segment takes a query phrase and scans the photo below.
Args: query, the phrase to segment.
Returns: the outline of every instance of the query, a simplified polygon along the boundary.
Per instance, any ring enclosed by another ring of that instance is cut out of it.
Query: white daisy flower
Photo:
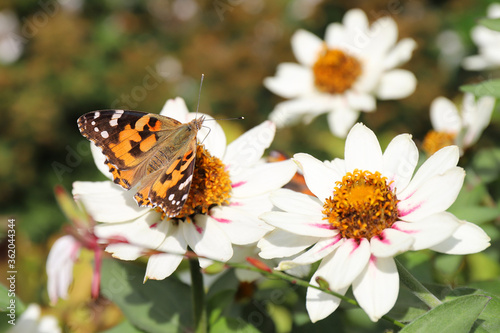
[[[362,124],[356,124],[348,134],[345,147],[345,159],[324,163],[307,154],[295,154],[294,159],[302,169],[307,185],[315,196],[310,196],[284,189],[278,190],[270,196],[273,204],[282,211],[267,212],[260,217],[277,229],[258,242],[263,259],[290,256],[300,253],[295,259],[280,262],[278,269],[288,269],[295,266],[322,261],[309,283],[317,285],[316,278],[321,277],[329,283],[330,289],[344,295],[351,284],[355,298],[372,321],[376,321],[388,312],[395,304],[399,288],[399,277],[393,257],[400,253],[410,250],[430,249],[449,254],[464,254],[478,252],[489,246],[489,238],[482,229],[445,211],[455,200],[462,186],[465,173],[463,169],[457,166],[459,155],[457,146],[445,147],[429,158],[412,177],[418,158],[418,150],[408,133],[394,138],[383,153],[374,133]],[[315,322],[329,316],[339,305],[340,299],[310,287],[307,292],[306,305],[311,321]]]
[[[270,115],[270,119],[280,126],[295,122],[303,115],[308,122],[321,113],[328,113],[328,123],[333,134],[343,138],[358,118],[360,111],[371,112],[376,109],[376,97],[382,100],[403,98],[413,93],[416,86],[416,78],[411,72],[396,68],[410,59],[417,42],[407,37],[396,43],[398,31],[395,21],[389,17],[380,18],[370,26],[364,12],[358,8],[346,12],[342,23],[332,23],[327,28],[324,41],[307,31],[299,30],[292,37],[291,42],[293,51],[299,63],[283,63],[278,66],[276,76],[265,78],[264,85],[272,92],[290,100],[279,103]]]
[[[443,147],[451,145],[457,145],[460,149],[461,153],[469,147],[476,143],[484,129],[489,125],[491,117],[495,104],[495,98],[488,96],[481,97],[476,101],[474,95],[470,93],[465,93],[460,112],[453,102],[444,97],[437,97],[432,103],[430,109],[430,116],[432,125],[434,130],[429,132],[424,139],[422,146],[423,150],[431,155]]]
[[[479,24],[472,29],[471,34],[472,39],[477,46],[479,54],[467,57],[463,59],[462,66],[467,70],[482,70],[500,67],[500,32],[492,30]],[[500,4],[494,3],[487,8],[487,17],[493,19],[500,18]]]
[[[271,209],[272,205],[269,199],[269,193],[281,187],[290,180],[296,171],[296,167],[292,160],[273,163],[262,163],[261,158],[264,151],[272,142],[275,132],[275,126],[271,121],[267,121],[245,133],[226,147],[226,139],[222,128],[214,121],[205,120],[204,125],[198,132],[198,141],[204,144],[199,146],[193,180],[188,198],[180,214],[174,218],[161,219],[161,213],[149,208],[139,207],[133,198],[135,190],[125,191],[111,181],[97,182],[75,182],[72,187],[75,199],[81,201],[89,213],[97,221],[103,223],[96,226],[95,231],[96,235],[102,238],[123,238],[135,246],[123,243],[109,245],[105,251],[112,253],[114,257],[125,260],[134,260],[144,253],[144,249],[153,249],[163,252],[149,256],[145,279],[164,279],[174,272],[183,258],[188,246],[199,256],[221,261],[228,261],[233,255],[232,244],[242,245],[254,243],[263,237],[272,228],[257,217],[261,214]],[[182,122],[187,122],[203,114],[189,113],[183,98],[168,100],[160,114],[176,119]],[[104,158],[99,149],[93,148],[96,164],[111,180],[111,176],[104,164]],[[200,264],[203,268],[210,264],[210,260],[200,258]],[[205,119],[214,119],[207,115]]]

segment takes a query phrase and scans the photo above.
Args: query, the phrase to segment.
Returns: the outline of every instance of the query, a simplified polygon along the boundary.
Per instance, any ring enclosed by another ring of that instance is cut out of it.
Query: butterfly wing
[[[78,119],[78,123],[81,133],[100,148],[107,159],[105,163],[109,168],[115,182],[124,188],[129,189],[137,185],[138,191],[134,197],[140,206],[159,207],[170,217],[178,215],[188,197],[195,164],[196,148],[196,135],[203,122],[203,117],[184,124],[174,119],[163,116],[134,111],[114,110],[104,110],[87,113]]]
[[[150,166],[148,162],[157,152],[158,143],[166,141],[173,132],[181,123],[174,119],[142,112],[118,110],[104,110],[87,113],[78,118],[78,125],[81,133],[100,148],[107,159],[105,163],[109,168],[115,182],[124,188],[129,189],[137,184],[149,173],[153,171],[155,165]]]
[[[141,186],[142,188],[136,193],[134,197],[140,206],[159,207],[163,210],[168,217],[174,217],[179,214],[187,199],[192,181],[195,164],[196,150],[196,141],[192,140],[187,146],[183,148],[168,167],[161,169],[150,175],[146,181]]]

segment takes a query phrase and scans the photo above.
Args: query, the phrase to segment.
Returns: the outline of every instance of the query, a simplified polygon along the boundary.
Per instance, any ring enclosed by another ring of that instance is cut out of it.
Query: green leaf
[[[486,183],[491,182],[497,180],[500,173],[500,148],[490,148],[488,149],[484,149],[477,153],[472,163],[474,171],[481,180]]]
[[[480,20],[479,19],[479,23],[489,29],[496,31],[500,31],[500,19],[498,18],[494,19],[490,18],[484,18]]]
[[[0,312],[9,312],[10,310],[6,308],[9,307],[11,303],[11,299],[15,299],[15,310],[17,314],[20,314],[25,311],[26,307],[22,301],[16,296],[14,296],[14,298],[9,295],[9,290],[2,284],[0,284]]]
[[[477,320],[471,330],[471,332],[483,332],[494,333],[498,332],[498,328],[500,327],[500,316],[498,315],[500,312],[500,297],[492,293],[483,290],[479,290],[471,288],[458,288],[453,290],[451,294],[446,298],[450,299],[457,295],[458,297],[457,299],[464,297],[464,295],[470,295],[465,297],[480,296],[487,297],[491,298],[486,307],[480,314]]]
[[[500,208],[498,207],[469,206],[463,206],[461,207],[456,207],[453,212],[456,217],[460,219],[475,223],[476,224],[480,224],[496,219],[500,214]]]
[[[133,264],[114,260],[103,260],[102,273],[101,293],[120,307],[123,313],[132,324],[142,330],[149,332],[176,332],[192,330],[192,313],[190,287],[172,277],[161,281],[149,280],[143,284],[144,269]]]
[[[469,332],[474,323],[485,308],[491,298],[483,295],[470,295],[468,296],[463,296],[442,304],[434,308],[406,326],[400,331],[401,333],[418,332],[437,332],[444,333],[448,332],[452,333]]]
[[[492,96],[500,99],[500,79],[484,81],[480,83],[476,84],[462,85],[459,89],[464,92],[469,92],[473,94],[477,97],[488,96]]]
[[[227,332],[258,333],[261,332],[256,328],[250,324],[239,318],[238,319],[222,317],[210,328],[209,333]]]

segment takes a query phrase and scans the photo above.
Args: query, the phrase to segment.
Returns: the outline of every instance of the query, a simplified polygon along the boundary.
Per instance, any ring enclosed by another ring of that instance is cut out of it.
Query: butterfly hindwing
[[[138,191],[134,197],[140,206],[159,207],[163,210],[168,217],[175,217],[181,210],[188,197],[189,192],[192,180],[195,163],[196,145],[192,144],[189,150],[183,155],[177,157],[169,166],[154,173],[154,177],[148,183],[144,184],[144,188]]]

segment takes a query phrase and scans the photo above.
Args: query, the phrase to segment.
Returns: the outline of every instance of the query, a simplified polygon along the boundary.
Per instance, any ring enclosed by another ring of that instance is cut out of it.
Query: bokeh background
[[[482,81],[497,76],[497,72],[466,72],[459,66],[462,57],[478,52],[470,39],[470,30],[485,13],[490,1],[377,0],[373,1],[265,0],[22,0],[0,0],[0,233],[4,236],[8,218],[16,218],[17,236],[18,295],[25,303],[47,304],[45,261],[52,242],[63,233],[61,229],[66,221],[54,198],[53,187],[59,183],[69,190],[73,181],[103,179],[94,165],[87,142],[78,131],[76,119],[84,113],[98,109],[123,108],[158,113],[168,98],[183,97],[191,111],[196,108],[201,73],[205,74],[199,110],[218,118],[245,116],[245,121],[221,121],[230,139],[265,120],[275,104],[282,100],[263,87],[263,78],[274,75],[278,63],[295,60],[290,47],[290,37],[300,27],[323,37],[327,24],[340,20],[349,8],[362,8],[371,22],[388,14],[398,23],[400,38],[411,37],[419,44],[411,59],[404,67],[414,72],[419,82],[415,93],[402,101],[378,101],[376,112],[362,115],[361,120],[376,132],[384,146],[398,133],[411,133],[418,144],[430,128],[429,105],[434,98],[441,95],[461,103],[460,85]],[[321,159],[342,158],[344,141],[331,135],[325,123],[325,116],[321,116],[308,125],[299,125],[279,130],[272,147],[288,154],[308,152]],[[485,131],[478,145],[491,148],[500,141],[499,112],[495,110],[492,124]],[[101,328],[110,326],[120,318],[119,312],[102,301],[91,303],[96,309],[106,308],[110,322],[101,323]],[[0,283],[5,283],[6,242],[2,236]],[[80,300],[89,305],[87,281],[83,278]],[[77,277],[90,273],[87,269],[77,267]],[[63,317],[61,306],[47,311]],[[82,305],[81,311],[92,311]]]

